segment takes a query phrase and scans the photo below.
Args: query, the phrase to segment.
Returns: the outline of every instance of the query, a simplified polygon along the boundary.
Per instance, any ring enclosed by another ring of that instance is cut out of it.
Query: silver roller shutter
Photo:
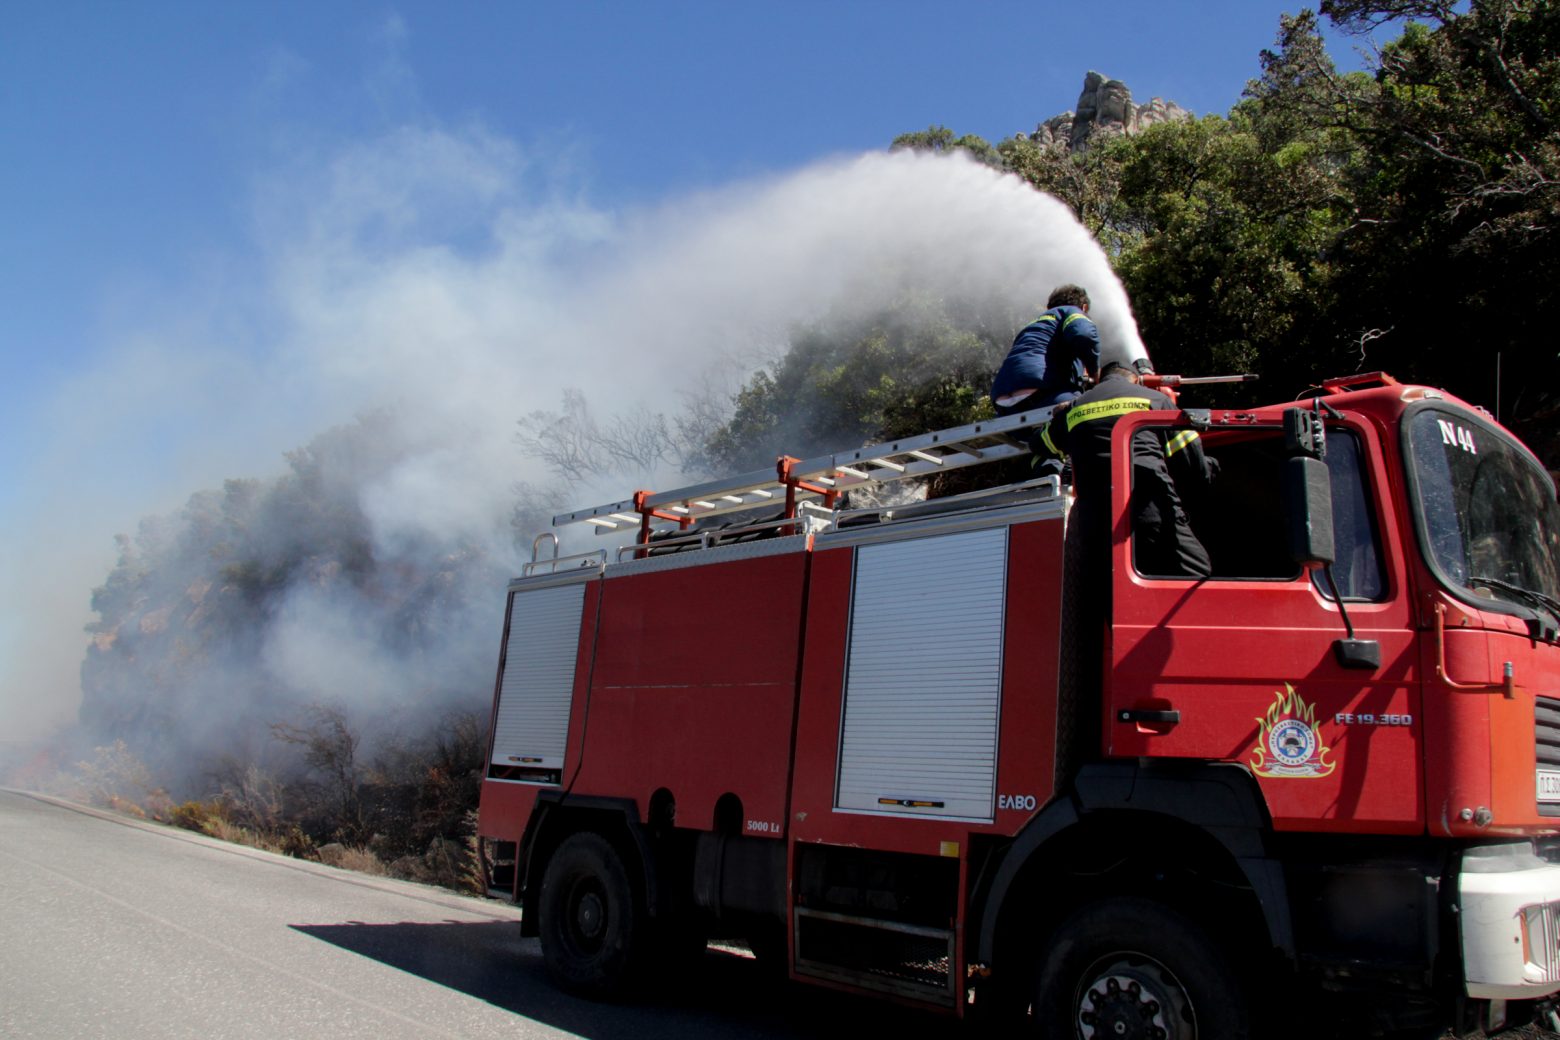
[[[553,768],[562,766],[574,684],[585,586],[579,583],[513,593],[504,668],[501,680],[492,760],[495,764]]]
[[[857,553],[836,806],[841,809],[985,819],[993,818],[1006,568],[1007,527],[860,546]]]

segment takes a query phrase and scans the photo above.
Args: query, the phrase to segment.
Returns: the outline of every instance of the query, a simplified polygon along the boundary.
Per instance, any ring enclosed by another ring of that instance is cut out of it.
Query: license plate
[[[1560,771],[1541,769],[1536,773],[1537,789],[1537,800],[1542,803],[1560,803]]]

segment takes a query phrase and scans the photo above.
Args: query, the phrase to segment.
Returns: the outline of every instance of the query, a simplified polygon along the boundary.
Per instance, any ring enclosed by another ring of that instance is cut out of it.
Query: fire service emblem
[[[1327,776],[1335,770],[1336,763],[1326,760],[1332,749],[1324,745],[1315,718],[1315,710],[1286,683],[1284,692],[1275,692],[1275,700],[1264,717],[1258,717],[1259,729],[1257,742],[1249,764],[1257,776],[1291,778],[1297,777],[1310,778]]]

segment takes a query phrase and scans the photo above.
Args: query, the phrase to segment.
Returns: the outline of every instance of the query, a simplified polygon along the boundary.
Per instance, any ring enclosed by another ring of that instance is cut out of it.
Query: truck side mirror
[[[1342,667],[1370,670],[1380,669],[1381,653],[1379,641],[1357,638],[1331,570],[1336,554],[1333,532],[1330,471],[1322,460],[1326,453],[1326,435],[1318,401],[1318,410],[1292,409],[1284,412],[1284,428],[1287,453],[1282,483],[1282,496],[1291,556],[1297,563],[1310,570],[1321,569],[1336,602],[1347,631],[1347,638],[1334,640],[1334,657]]]
[[[1329,471],[1322,459],[1326,453],[1325,428],[1320,415],[1302,408],[1294,408],[1283,413],[1286,454],[1282,493],[1290,554],[1296,562],[1307,568],[1329,565],[1335,560]]]
[[[1289,550],[1292,558],[1304,567],[1313,568],[1331,564],[1335,558],[1329,469],[1320,459],[1300,454],[1285,460],[1282,487],[1283,509],[1286,519]]]

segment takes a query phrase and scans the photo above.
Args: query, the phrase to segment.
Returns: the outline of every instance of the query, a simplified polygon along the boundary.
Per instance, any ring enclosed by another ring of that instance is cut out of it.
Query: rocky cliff
[[[1055,116],[1039,124],[1028,137],[1043,147],[1064,151],[1083,151],[1092,145],[1119,135],[1135,133],[1153,124],[1170,120],[1191,118],[1191,114],[1177,104],[1155,97],[1140,105],[1134,103],[1129,89],[1122,81],[1106,78],[1095,70],[1087,74],[1075,111]]]

